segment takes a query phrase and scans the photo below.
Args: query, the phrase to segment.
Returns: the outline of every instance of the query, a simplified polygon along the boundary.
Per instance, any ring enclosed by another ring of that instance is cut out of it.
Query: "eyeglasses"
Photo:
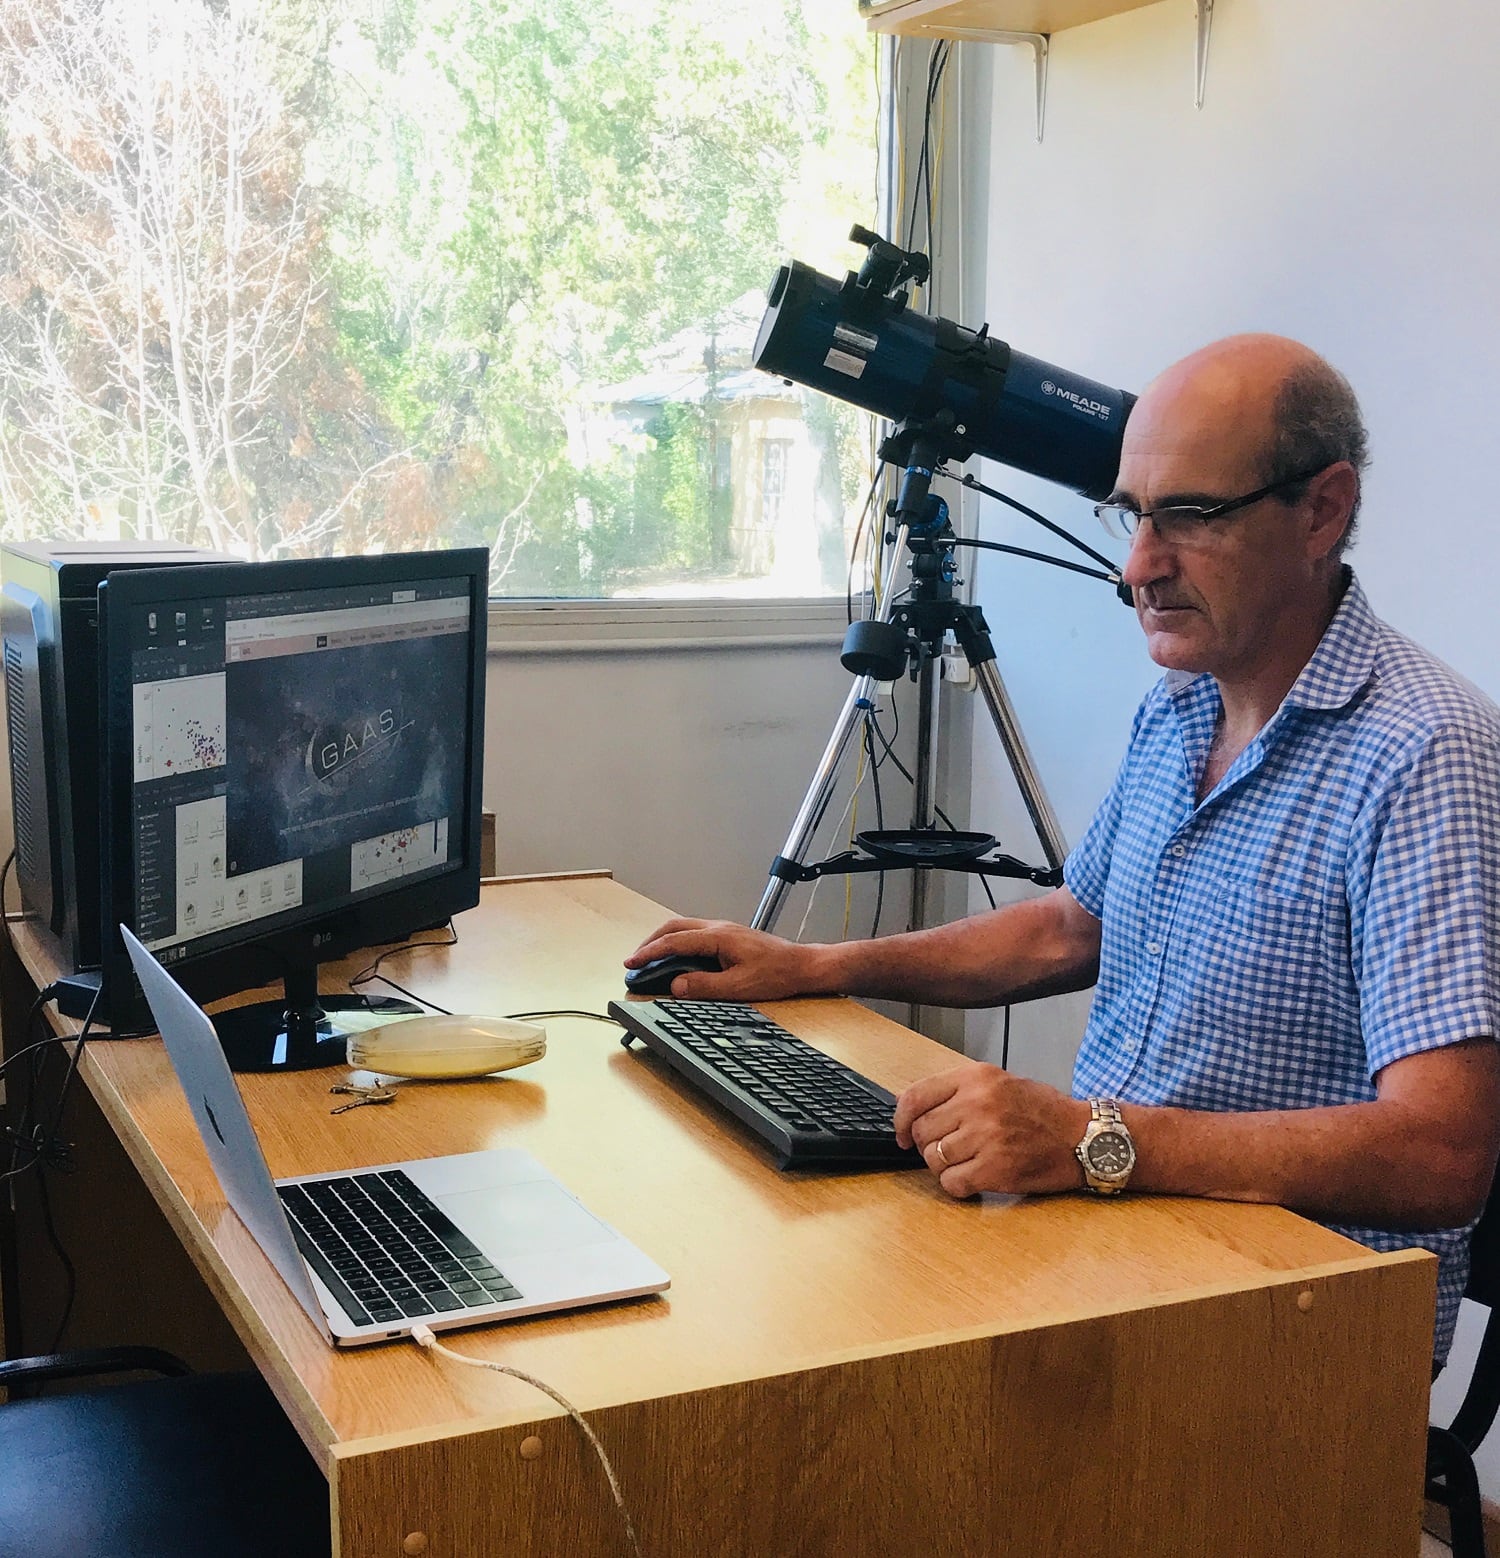
[[[1171,545],[1191,546],[1208,544],[1211,538],[1210,522],[1244,509],[1271,495],[1311,479],[1328,467],[1322,464],[1316,469],[1281,479],[1243,496],[1210,505],[1172,505],[1153,510],[1138,510],[1127,505],[1106,502],[1096,505],[1094,511],[1107,533],[1117,539],[1130,540],[1145,520],[1150,520],[1158,538]]]

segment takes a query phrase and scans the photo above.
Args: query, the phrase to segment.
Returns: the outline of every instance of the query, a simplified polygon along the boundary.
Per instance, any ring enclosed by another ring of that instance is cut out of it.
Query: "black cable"
[[[94,997],[76,1040],[59,1094],[58,1103],[54,1114],[51,1137],[54,1143],[59,1141],[63,1114],[70,1088],[78,1070],[103,993],[101,985]]]
[[[28,1061],[27,1095],[21,1118],[9,1131],[12,1143],[10,1166],[2,1178],[11,1180],[35,1166],[39,1209],[46,1238],[63,1271],[65,1293],[57,1328],[48,1350],[55,1353],[61,1344],[77,1297],[77,1271],[57,1231],[46,1173],[47,1168],[71,1171],[71,1146],[61,1137],[65,1111],[73,1080],[79,1069],[103,992],[100,988],[77,1035],[49,1126],[42,1126],[40,1093],[45,1063],[55,1045],[65,1042],[69,1035],[54,1034],[27,1045],[0,1065],[0,1071],[24,1056]],[[45,1005],[56,997],[58,987],[50,984],[39,993],[28,1014],[23,1033],[28,1035]]]
[[[1048,564],[1117,586],[1121,578],[1118,571],[1108,572],[1032,550],[1007,544],[970,538],[955,537],[951,543],[955,546],[964,546],[1016,556],[1029,560]]]
[[[1118,571],[1110,558],[1080,540],[1061,526],[1009,496],[985,485],[968,473],[958,480],[962,485],[1011,508],[1037,523],[1050,532],[1107,569]]]
[[[576,1018],[605,1023],[618,1027],[622,1025],[614,1018],[605,1014],[576,1009],[564,1009],[562,1010],[527,1012],[507,1014],[507,1020],[537,1020],[555,1018]]]
[[[899,716],[896,731],[891,738],[887,738],[875,717],[871,715],[871,723],[885,747],[886,756],[909,783],[915,784],[914,777],[895,752],[893,743],[895,734],[899,734]],[[979,881],[992,910],[998,906],[987,876],[979,874]],[[960,831],[941,807],[934,803],[933,810],[938,819],[952,832]],[[895,716],[897,711],[893,701],[892,712]]]
[[[376,976],[382,962],[388,957],[427,947],[449,947],[457,944],[458,938],[451,916],[445,926],[449,936],[447,940],[408,941],[398,945],[391,945],[377,956],[373,963],[352,977],[348,982],[352,990]],[[379,975],[387,984],[392,982]]]
[[[939,88],[951,51],[951,41],[943,39],[934,53],[939,56],[931,78],[926,107],[924,137],[928,144],[925,173],[927,250],[930,259],[935,256],[936,242],[934,226],[934,205],[935,201],[934,174],[935,151],[931,144],[933,115]]]
[[[12,1142],[9,1165],[0,1177],[0,1181],[13,1179],[33,1166],[39,1159],[32,1116],[39,1077],[38,1064],[42,1051],[64,1041],[62,1035],[50,1035],[40,1041],[28,1044],[5,1061],[0,1071],[24,1056],[28,1058],[28,1078],[25,1099],[18,1122],[5,1127],[4,1135]],[[58,985],[50,984],[38,993],[23,1023],[21,1032],[23,1039],[29,1036],[43,1007],[56,996]],[[31,1154],[25,1163],[19,1162],[23,1151]]]
[[[0,1064],[0,1075],[12,1064],[34,1051],[53,1045],[64,1043],[69,1036],[64,1034],[52,1034],[17,1051]]]
[[[17,850],[12,848],[0,869],[0,925],[3,925],[3,934],[7,946],[14,952],[14,943],[9,922],[5,914],[5,898],[6,882],[12,868],[18,862]]]
[[[1009,1070],[1009,1061],[1012,1007],[1008,1002],[1003,1010],[1002,1062],[1001,1069]]]
[[[386,984],[410,1000],[440,1015],[455,1015],[451,1010],[442,1007],[418,995],[397,982],[389,976],[378,974],[365,975],[365,982],[372,978]],[[446,945],[441,942],[434,945]]]
[[[891,739],[887,738],[877,719],[872,716],[871,723],[885,748],[886,758],[892,763],[907,782],[915,785],[914,777],[895,751]],[[933,811],[949,830],[953,832],[959,831],[941,807],[934,804]]]
[[[916,249],[916,222],[919,206],[923,205],[925,192],[926,235],[929,254],[933,246],[933,193],[931,171],[931,148],[934,107],[951,48],[949,40],[944,39],[936,44],[928,57],[926,97],[923,119],[923,132],[914,177],[912,207],[907,229],[907,246]]]
[[[12,1142],[11,1166],[0,1179],[15,1177],[33,1167],[71,1168],[68,1149],[61,1136],[63,1114],[73,1079],[77,1072],[100,998],[98,993],[78,1035],[53,1035],[31,1044],[5,1062],[7,1066],[24,1055],[29,1057],[26,1101],[19,1122],[7,1130]],[[44,1067],[53,1047],[71,1038],[75,1040],[50,1124],[44,1127],[39,1118],[33,1121],[33,1114],[40,1115],[40,1092]],[[27,1018],[27,1032],[45,1003],[53,998],[54,985],[38,995]],[[25,1164],[17,1161],[22,1151],[30,1154]]]
[[[77,1277],[76,1270],[57,1232],[53,1216],[45,1170],[37,1176],[38,1199],[47,1240],[64,1272],[65,1295],[57,1327],[48,1350],[51,1355],[57,1353],[71,1316],[77,1293]]]
[[[874,749],[872,730],[875,725],[874,710],[869,710],[864,721],[864,742],[869,759],[872,793],[875,804],[877,831],[883,830],[883,804],[879,779],[879,762]],[[886,873],[881,869],[877,874],[876,900],[870,937],[874,939],[878,934],[883,907]]]

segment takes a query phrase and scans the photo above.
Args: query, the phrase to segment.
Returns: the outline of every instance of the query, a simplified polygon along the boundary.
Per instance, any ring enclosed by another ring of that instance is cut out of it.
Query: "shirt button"
[[[1171,853],[1174,857],[1181,858],[1187,854],[1186,846],[1181,843],[1177,843],[1172,846]]]
[[[1151,941],[1146,944],[1146,951],[1152,956],[1159,956],[1161,952],[1161,946],[1159,942],[1155,941]]]

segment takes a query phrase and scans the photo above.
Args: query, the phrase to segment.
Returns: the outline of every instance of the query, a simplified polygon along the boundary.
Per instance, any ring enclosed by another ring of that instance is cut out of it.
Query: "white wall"
[[[1349,375],[1367,410],[1373,453],[1360,542],[1351,556],[1377,612],[1500,696],[1500,555],[1493,420],[1500,341],[1500,111],[1496,98],[1500,11],[1481,0],[1422,6],[1395,0],[1229,0],[1216,6],[1205,107],[1192,106],[1194,15],[1191,0],[1168,1],[1053,37],[1044,144],[1034,142],[1030,56],[1021,50],[993,50],[986,312],[995,333],[1022,350],[1111,384],[1134,389],[1183,352],[1235,330],[1272,330],[1305,339]],[[991,557],[982,568],[980,596],[996,629],[1001,666],[1070,841],[1076,840],[1118,760],[1134,704],[1154,676],[1132,617],[1099,586]],[[1074,999],[1018,1013],[1020,1063],[1040,1075],[1066,1076],[1087,1007]],[[1098,532],[1084,501],[992,467],[988,476],[1052,514]],[[975,739],[974,815],[1003,809],[994,743],[982,727]],[[970,1019],[969,1050],[986,1054],[994,1041],[994,1018]],[[995,540],[1021,533],[992,510],[984,528]],[[1500,1454],[1481,1470],[1491,1494],[1500,1486]]]
[[[607,866],[622,882],[683,914],[749,920],[758,908],[772,859],[781,851],[852,682],[839,663],[841,603],[758,630],[751,613],[731,605],[664,607],[656,615],[702,616],[701,634],[680,620],[660,627],[621,607],[565,608],[549,626],[549,614],[509,608],[493,610],[486,710],[485,803],[496,815],[497,868],[503,875]],[[791,888],[774,929],[810,941],[869,935],[875,909],[875,877],[865,876]],[[821,859],[847,846],[845,807],[858,768],[852,745],[808,859]],[[883,934],[907,928],[910,876],[888,875],[880,923]],[[910,823],[911,790],[888,764],[883,779],[888,828]],[[916,691],[904,682],[893,693],[903,719],[897,750],[911,767]],[[923,1030],[958,1048],[962,1041],[962,1015],[933,1009],[922,1013]],[[935,918],[963,912],[963,886],[934,879],[930,891]],[[868,787],[857,815],[860,828],[876,826]],[[956,786],[939,788],[948,797],[967,780],[967,738]]]

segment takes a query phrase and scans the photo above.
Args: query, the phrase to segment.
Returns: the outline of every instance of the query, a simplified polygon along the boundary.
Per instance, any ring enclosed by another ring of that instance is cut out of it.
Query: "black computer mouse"
[[[699,971],[718,972],[723,968],[718,958],[712,955],[675,954],[654,959],[639,968],[627,970],[624,977],[625,988],[631,994],[649,996],[670,994],[673,980],[680,974]]]

